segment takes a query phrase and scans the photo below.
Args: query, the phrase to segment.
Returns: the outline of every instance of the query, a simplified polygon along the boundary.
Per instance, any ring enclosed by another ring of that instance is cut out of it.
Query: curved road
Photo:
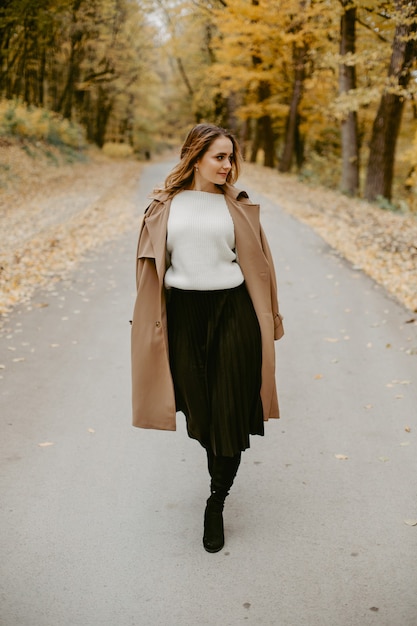
[[[216,555],[206,553],[201,544],[202,519],[208,484],[203,450],[186,436],[181,415],[176,433],[141,431],[130,427],[129,324],[134,298],[135,223],[131,233],[103,247],[78,267],[71,279],[35,296],[31,310],[21,307],[12,314],[7,335],[0,339],[1,393],[0,625],[7,626],[264,626],[417,626],[417,603],[417,473],[417,325],[408,322],[413,315],[388,297],[384,291],[346,262],[307,227],[281,211],[279,206],[253,193],[262,202],[263,220],[276,261],[286,336],[277,345],[277,373],[283,419],[267,423],[265,438],[255,438],[246,454],[225,510],[226,547]],[[149,188],[164,178],[169,163],[147,165],[137,190],[138,215],[144,209]]]

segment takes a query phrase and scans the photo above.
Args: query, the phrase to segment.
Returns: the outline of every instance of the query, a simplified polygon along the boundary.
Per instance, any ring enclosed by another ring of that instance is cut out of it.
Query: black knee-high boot
[[[203,544],[206,551],[213,553],[217,552],[223,548],[224,544],[224,535],[223,514],[224,503],[236,476],[241,459],[241,452],[233,457],[229,457],[215,456],[209,449],[207,452],[209,470],[211,477],[211,495],[207,501],[204,518],[204,529]]]

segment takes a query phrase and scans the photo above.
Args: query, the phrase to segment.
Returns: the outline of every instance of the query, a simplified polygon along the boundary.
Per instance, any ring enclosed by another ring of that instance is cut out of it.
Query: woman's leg
[[[216,456],[207,448],[208,465],[211,478],[211,494],[207,502],[204,518],[204,529],[203,544],[206,551],[213,553],[217,552],[223,548],[224,544],[224,537],[223,510],[225,500],[232,486],[240,464],[241,458],[241,452],[232,457]]]
[[[206,448],[207,458],[208,470],[211,478],[212,478],[214,459],[214,454],[209,444]]]

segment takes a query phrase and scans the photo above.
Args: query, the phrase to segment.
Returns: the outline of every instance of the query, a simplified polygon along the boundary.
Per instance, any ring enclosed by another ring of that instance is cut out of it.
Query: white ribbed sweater
[[[171,203],[167,229],[167,251],[171,262],[165,274],[165,286],[186,290],[212,290],[232,288],[241,284],[244,280],[242,272],[236,260],[234,226],[224,196],[220,194],[198,191],[186,190],[174,196]]]

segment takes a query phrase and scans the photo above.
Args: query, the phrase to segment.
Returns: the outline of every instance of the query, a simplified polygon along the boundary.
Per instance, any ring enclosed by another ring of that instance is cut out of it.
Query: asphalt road
[[[342,259],[308,228],[282,212],[278,206],[253,193],[262,202],[264,223],[276,262],[286,334],[277,345],[277,374],[282,420],[267,423],[265,438],[255,438],[246,454],[225,510],[226,546],[219,554],[207,554],[202,547],[202,519],[209,486],[203,450],[186,436],[181,414],[176,433],[137,430],[130,426],[129,324],[134,298],[135,223],[131,233],[104,246],[79,266],[70,279],[35,295],[30,309],[19,307],[10,318],[7,335],[0,339],[1,394],[0,626],[261,626],[417,626],[417,525],[417,453],[417,326],[408,322],[413,315],[389,298],[383,290]],[[148,165],[137,191],[138,216],[145,206],[147,192],[165,175],[167,164]]]

